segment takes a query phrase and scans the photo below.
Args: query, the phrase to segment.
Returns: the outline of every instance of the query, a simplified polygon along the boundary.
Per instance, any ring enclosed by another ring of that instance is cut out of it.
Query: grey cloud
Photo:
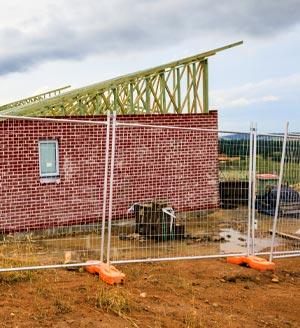
[[[0,29],[0,75],[26,70],[40,63],[57,59],[80,59],[92,54],[107,54],[117,52],[143,51],[166,46],[196,35],[200,37],[211,33],[221,36],[231,35],[231,39],[242,37],[267,38],[283,32],[299,23],[300,19],[300,0],[273,1],[275,0],[247,1],[230,0],[224,1],[192,0],[188,1],[180,0],[132,0],[124,1],[120,0],[108,1],[91,0],[84,3],[78,0],[66,0],[63,8],[50,4],[47,16],[27,18],[24,27],[6,28]],[[28,25],[34,33],[28,33]]]

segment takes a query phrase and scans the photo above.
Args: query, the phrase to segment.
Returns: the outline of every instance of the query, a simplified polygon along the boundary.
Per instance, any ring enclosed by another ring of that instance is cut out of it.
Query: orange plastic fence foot
[[[228,263],[236,264],[241,265],[245,265],[251,268],[261,271],[274,271],[275,269],[275,263],[269,261],[263,258],[262,258],[255,256],[242,256],[238,257],[228,257],[227,260]]]
[[[93,264],[86,266],[85,265],[85,270],[90,273],[93,274],[98,274],[100,279],[107,283],[108,284],[112,285],[117,284],[123,284],[125,280],[125,274],[118,270],[113,266],[106,263],[99,262],[99,264],[95,264],[94,260],[89,262],[92,262]]]
[[[242,256],[238,257],[227,257],[227,263],[235,264],[239,265],[243,265],[245,264],[246,266],[246,258],[245,256]]]
[[[248,264],[251,268],[262,271],[274,271],[275,269],[275,263],[269,261],[263,258],[262,258],[255,256],[249,256],[248,259]]]

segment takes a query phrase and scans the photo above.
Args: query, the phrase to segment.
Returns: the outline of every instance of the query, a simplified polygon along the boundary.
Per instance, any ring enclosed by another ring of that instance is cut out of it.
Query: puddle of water
[[[247,245],[247,235],[243,234],[238,231],[231,228],[227,229],[221,229],[220,236],[224,238],[226,242],[221,244],[220,245],[220,251],[222,254],[237,253],[243,253],[246,251]],[[270,247],[271,245],[271,238],[266,239],[262,238],[256,238],[255,240],[255,244],[254,246],[255,252],[259,252],[266,248]],[[274,246],[278,246],[278,242],[276,240]]]

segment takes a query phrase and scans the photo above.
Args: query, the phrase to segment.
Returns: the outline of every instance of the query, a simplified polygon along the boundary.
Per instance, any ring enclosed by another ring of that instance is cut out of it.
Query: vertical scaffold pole
[[[249,139],[250,137],[249,144],[249,162],[248,183],[248,216],[247,237],[247,256],[251,255],[250,254],[251,234],[251,225],[252,219],[251,221],[252,209],[252,180],[253,160],[253,123],[251,123],[250,130]]]
[[[112,125],[112,132],[111,153],[110,174],[109,195],[109,199],[108,220],[108,230],[107,251],[107,263],[110,264],[110,258],[111,240],[111,236],[112,216],[113,196],[113,192],[114,172],[115,152],[116,134],[116,111],[113,112]]]
[[[110,131],[110,114],[108,111],[107,115],[106,128],[106,135],[105,156],[105,165],[104,172],[103,193],[103,199],[102,214],[102,218],[101,239],[101,246],[100,257],[100,261],[103,262],[104,258],[104,251],[105,233],[106,213],[107,192],[108,171],[109,163],[109,151]]]
[[[255,211],[256,193],[256,169],[257,149],[257,124],[255,124],[253,128],[253,151],[252,178],[252,219],[251,225],[252,235],[252,255],[255,255],[255,223],[256,215]]]
[[[282,186],[284,166],[286,151],[287,140],[288,136],[289,122],[287,122],[285,128],[284,138],[283,143],[281,160],[280,165],[280,170],[278,183],[277,187],[277,191],[276,204],[273,223],[272,232],[272,236],[270,254],[269,259],[270,263],[273,259],[273,256],[275,239],[279,210],[280,202],[281,188]]]

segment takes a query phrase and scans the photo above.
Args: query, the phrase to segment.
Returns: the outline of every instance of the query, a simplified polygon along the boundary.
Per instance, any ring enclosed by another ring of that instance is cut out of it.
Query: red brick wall
[[[5,232],[26,230],[89,223],[101,220],[102,212],[102,198],[105,152],[105,127],[75,123],[56,123],[16,120],[7,120],[0,123],[0,230]],[[141,202],[156,199],[165,200],[178,211],[212,208],[218,206],[218,189],[217,134],[210,132],[189,132],[180,130],[119,127],[117,131],[113,214],[116,218],[122,216],[133,202]],[[119,121],[206,128],[217,129],[217,112],[213,111],[209,114],[161,115],[148,115],[118,116]],[[44,139],[57,139],[59,144],[60,183],[41,184],[39,173],[38,141]],[[106,120],[104,116],[92,119]]]

